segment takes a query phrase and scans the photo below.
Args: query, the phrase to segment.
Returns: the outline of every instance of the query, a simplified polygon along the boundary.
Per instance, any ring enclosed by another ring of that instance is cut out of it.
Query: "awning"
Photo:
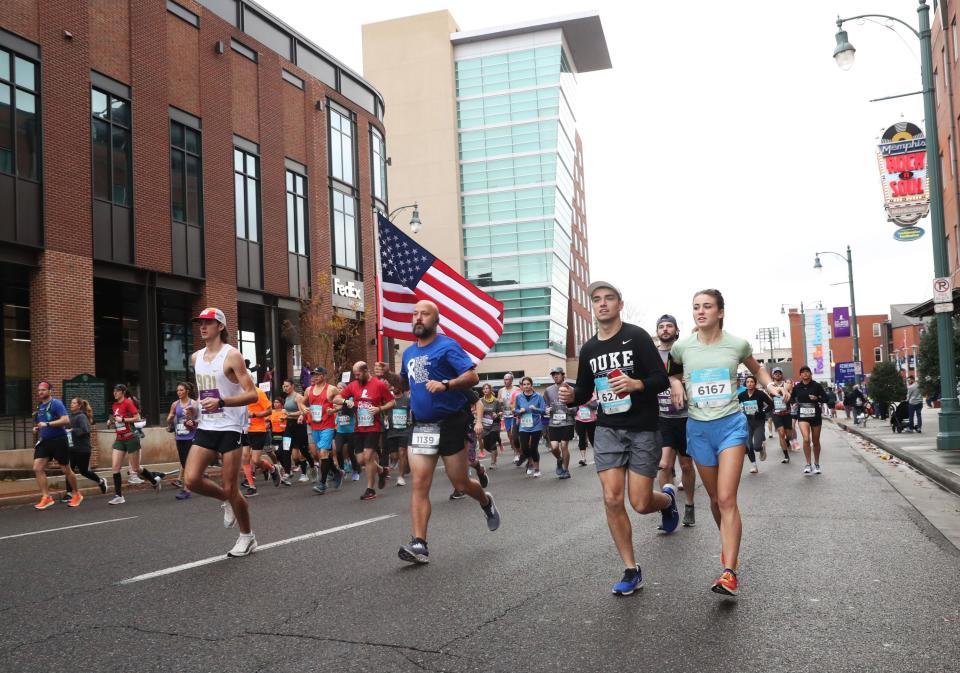
[[[930,317],[936,315],[934,308],[934,300],[930,299],[903,312],[904,315],[915,318],[921,318]],[[958,315],[958,301],[960,301],[960,288],[955,288],[952,295],[954,306],[953,316]]]

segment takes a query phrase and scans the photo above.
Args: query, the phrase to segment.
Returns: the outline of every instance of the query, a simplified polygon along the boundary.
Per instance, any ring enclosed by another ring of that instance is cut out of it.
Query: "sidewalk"
[[[907,431],[898,434],[892,431],[889,421],[870,418],[866,427],[854,425],[852,421],[842,416],[834,419],[838,426],[860,436],[907,463],[952,492],[960,495],[960,451],[939,451],[936,447],[936,439],[939,417],[939,409],[932,409],[925,407],[923,411],[923,433],[911,433]]]

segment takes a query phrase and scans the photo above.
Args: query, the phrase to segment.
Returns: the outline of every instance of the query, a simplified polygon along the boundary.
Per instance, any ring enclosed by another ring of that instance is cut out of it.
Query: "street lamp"
[[[820,254],[830,254],[839,257],[847,262],[848,270],[848,282],[850,293],[850,301],[853,343],[853,351],[852,353],[854,362],[861,361],[859,343],[859,329],[856,310],[852,261],[852,254],[849,244],[846,249],[846,255],[829,251],[815,252],[814,270],[822,270],[822,266],[820,258]],[[856,382],[860,383],[862,379],[862,373],[855,375]],[[862,372],[862,363],[860,371]]]
[[[413,210],[409,224],[411,230],[413,234],[417,234],[421,230],[422,224],[419,214],[418,208],[418,204],[415,202],[412,204],[401,206],[391,211],[387,218],[392,222],[394,215],[406,209],[412,208]]]
[[[910,30],[920,40],[922,86],[924,113],[925,134],[927,141],[927,170],[931,198],[930,209],[935,277],[946,277],[950,275],[944,223],[943,205],[941,189],[942,179],[938,148],[938,131],[929,10],[926,0],[919,0],[917,9],[919,20],[919,31],[898,18],[880,14],[863,15],[837,20],[837,46],[833,54],[839,67],[847,71],[852,65],[855,51],[842,28],[844,22],[864,18],[881,18],[895,21]],[[960,408],[958,408],[953,343],[952,313],[937,313],[939,366],[941,386],[941,412],[939,416],[939,430],[937,438],[937,448],[943,450],[960,450]]]

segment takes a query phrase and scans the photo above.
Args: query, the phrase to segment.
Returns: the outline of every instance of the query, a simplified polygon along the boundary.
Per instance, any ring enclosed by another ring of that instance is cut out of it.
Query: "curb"
[[[834,422],[836,425],[847,432],[857,435],[865,440],[878,446],[888,453],[907,463],[954,494],[960,495],[960,477],[952,472],[936,465],[922,458],[919,458],[908,451],[904,451],[868,434],[857,428],[852,427],[845,423]]]

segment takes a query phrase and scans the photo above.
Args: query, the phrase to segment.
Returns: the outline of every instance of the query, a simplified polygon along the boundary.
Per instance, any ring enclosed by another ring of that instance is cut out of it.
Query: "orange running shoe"
[[[33,507],[38,510],[43,510],[47,509],[55,504],[55,502],[53,498],[49,496],[43,496],[39,502]]]
[[[69,507],[75,507],[79,506],[84,499],[84,497],[81,493],[77,492],[72,497],[68,504]]]
[[[732,596],[736,596],[738,592],[738,586],[737,577],[734,571],[726,569],[717,581],[712,585],[712,591],[719,594]]]

